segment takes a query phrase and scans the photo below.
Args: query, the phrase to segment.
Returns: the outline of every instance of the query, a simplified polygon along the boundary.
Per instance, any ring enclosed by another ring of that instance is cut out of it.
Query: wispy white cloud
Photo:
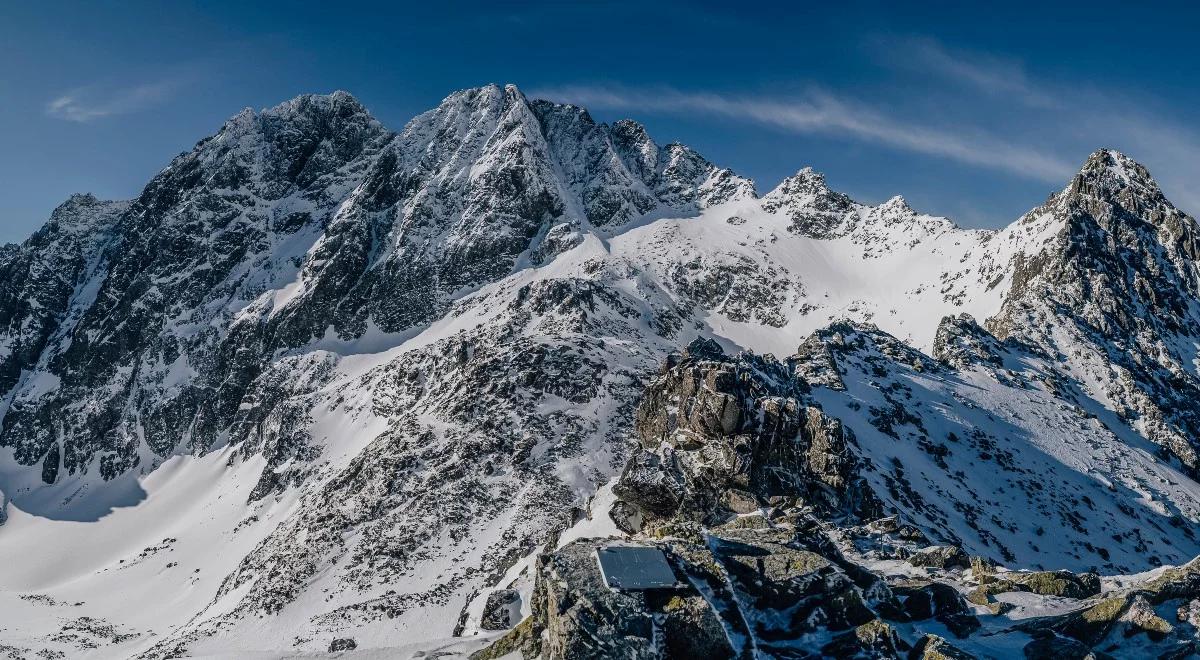
[[[999,138],[976,129],[954,129],[919,124],[894,117],[876,108],[825,92],[812,92],[800,97],[786,99],[751,96],[685,92],[672,89],[634,89],[606,86],[569,86],[532,91],[533,95],[575,103],[586,107],[678,114],[700,113],[743,121],[749,121],[799,133],[836,135],[913,152],[945,158],[972,165],[1007,171],[1012,174],[1059,183],[1075,171],[1074,165],[1035,148]]]
[[[1037,108],[1056,108],[1062,104],[1057,94],[1034,83],[1026,72],[1024,65],[1019,61],[973,52],[951,49],[934,39],[926,37],[906,38],[872,42],[875,48],[882,56],[879,61],[890,67],[902,69],[967,85],[991,96],[1001,96]]]
[[[141,111],[168,99],[177,86],[175,82],[165,81],[117,88],[91,85],[74,89],[61,95],[47,103],[46,112],[49,116],[69,121],[84,123],[107,117],[128,114]]]
[[[1085,153],[1099,147],[1116,148],[1149,167],[1167,195],[1181,207],[1194,212],[1200,211],[1200,191],[1195,182],[1200,179],[1200,133],[1193,124],[1164,112],[1171,104],[1139,90],[1081,82],[1040,80],[1030,75],[1022,61],[950,48],[930,37],[875,39],[867,45],[881,55],[878,61],[893,69],[983,92],[990,108],[1018,120],[1019,127],[1011,124],[1008,129],[1014,140],[1027,139],[1033,131],[1042,136],[1040,142],[1060,153]],[[980,99],[960,96],[958,104],[967,109],[979,108]]]

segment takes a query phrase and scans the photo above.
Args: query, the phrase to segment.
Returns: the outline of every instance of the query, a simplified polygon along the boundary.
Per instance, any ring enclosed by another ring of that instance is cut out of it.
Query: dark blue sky
[[[755,178],[762,192],[806,164],[825,172],[832,186],[870,203],[901,193],[919,210],[951,217],[965,226],[996,226],[1007,223],[1063,185],[1089,152],[1100,146],[1116,147],[1147,164],[1176,203],[1193,214],[1200,210],[1200,85],[1200,57],[1195,53],[1200,11],[1185,5],[1139,9],[1127,3],[1031,4],[981,8],[982,3],[839,3],[549,3],[346,3],[126,2],[0,4],[0,241],[23,240],[70,192],[89,191],[110,198],[131,198],[161,167],[245,106],[265,107],[302,93],[348,89],[394,130],[456,89],[492,82],[514,82],[528,94],[578,102],[606,122],[628,116],[644,122],[658,141],[684,141],[718,163]]]

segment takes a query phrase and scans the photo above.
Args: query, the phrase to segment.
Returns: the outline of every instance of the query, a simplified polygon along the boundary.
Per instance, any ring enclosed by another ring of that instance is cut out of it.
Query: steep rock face
[[[88,240],[89,249],[106,246],[71,314],[79,320],[51,343],[57,317],[66,314],[66,291],[50,292],[37,327],[27,325],[2,367],[4,390],[13,394],[0,437],[22,463],[43,462],[47,481],[93,469],[107,479],[180,450],[202,452],[259,423],[264,404],[279,406],[298,395],[279,379],[293,365],[272,363],[280,353],[408,330],[442,316],[456,298],[486,283],[501,279],[535,253],[539,262],[578,244],[581,229],[617,226],[650,212],[688,213],[718,202],[753,195],[753,185],[678,145],[660,148],[629,122],[613,128],[595,122],[580,108],[527,100],[515,87],[490,86],[457,93],[395,134],[386,131],[350,95],[304,96],[259,114],[247,110],[167,167],[133,203],[87,212],[114,218],[111,239]],[[302,424],[267,443],[269,462],[258,496],[290,481],[272,472],[292,459],[308,461]],[[38,366],[38,388],[13,391],[20,369]],[[36,238],[21,254],[54,252]],[[13,291],[12,300],[34,300],[34,292]],[[81,276],[64,263],[54,269]],[[22,268],[15,256],[7,268]],[[68,257],[82,263],[89,255]]]
[[[1092,154],[1081,171],[1064,190],[1017,222],[1058,227],[1051,244],[1039,254],[1019,259],[1011,290],[1000,313],[987,323],[999,337],[1021,337],[1062,358],[1076,378],[1089,383],[1088,393],[1193,471],[1198,467],[1196,438],[1200,438],[1200,376],[1195,360],[1200,342],[1200,268],[1197,264],[1197,223],[1167,201],[1145,168],[1122,154],[1102,149]]]
[[[1074,401],[1084,387],[1060,372],[1055,361],[1012,340],[1001,343],[967,317],[947,317],[939,328],[938,362],[873,327],[840,322],[816,333],[783,362],[746,353],[729,358],[710,340],[695,340],[681,356],[672,356],[641,399],[636,426],[643,448],[633,455],[614,491],[638,510],[629,527],[651,529],[678,519],[714,525],[790,502],[801,502],[824,518],[846,524],[896,514],[917,525],[925,539],[961,547],[999,562],[1030,566],[1129,570],[1147,560],[1164,563],[1185,561],[1200,549],[1200,542],[1186,521],[1200,520],[1200,487],[1169,466],[1128,448],[1128,431],[1108,426]],[[1174,485],[1162,494],[1166,507],[1127,504],[1121,492],[1138,492],[1160,478]],[[1093,448],[1088,456],[1069,459],[1087,466],[1084,474],[1065,462],[1066,448],[1080,441]],[[1049,529],[1056,529],[1052,542],[1041,539]]]
[[[745,513],[784,499],[798,497],[828,514],[870,508],[856,479],[857,462],[850,451],[854,435],[807,403],[807,383],[793,377],[788,363],[746,354],[731,362],[712,340],[695,340],[681,356],[671,356],[656,380],[650,385],[638,409],[636,427],[644,448],[628,464],[615,491],[651,517],[691,519],[713,525],[735,512]]]
[[[75,195],[55,210],[47,224],[21,245],[9,245],[0,250],[0,331],[0,392],[9,393],[16,389],[24,371],[36,372],[46,346],[57,332],[70,332],[62,325],[76,298],[95,294],[82,288],[99,265],[98,258],[106,243],[112,238],[118,215],[127,208],[127,203],[99,201],[92,195]]]
[[[61,453],[63,469],[70,474],[83,471],[99,456],[99,472],[107,479],[140,464],[143,459],[168,455],[181,446],[200,451],[214,444],[237,412],[243,394],[265,366],[264,354],[274,347],[269,335],[232,332],[228,328],[245,303],[277,283],[278,273],[291,268],[298,243],[318,232],[346,191],[356,186],[371,154],[387,140],[387,132],[348,94],[301,98],[259,114],[246,111],[227,122],[222,131],[171,163],[119,217],[89,283],[92,295],[78,299],[71,313],[79,320],[41,355],[45,375],[57,385],[43,392],[17,392],[0,431],[0,443],[15,447],[17,460],[28,464]]]

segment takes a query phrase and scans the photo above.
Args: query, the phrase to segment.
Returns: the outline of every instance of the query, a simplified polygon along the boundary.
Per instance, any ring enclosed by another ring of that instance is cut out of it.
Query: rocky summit
[[[900,197],[870,206],[834,190],[808,166],[769,192],[681,144],[658,144],[638,122],[597,123],[584,108],[528,98],[513,85],[461,90],[393,132],[346,92],[302,96],[268,110],[244,110],[169,164],[131,201],[73,195],[24,243],[0,248],[0,655],[15,658],[329,657],[618,658],[1188,658],[1200,649],[1200,226],[1166,199],[1145,167],[1114,150],[1096,150],[1061,191],[1001,230],[968,230],[913,209]],[[660,552],[675,579],[673,587],[613,588],[600,570],[597,551],[630,544]]]

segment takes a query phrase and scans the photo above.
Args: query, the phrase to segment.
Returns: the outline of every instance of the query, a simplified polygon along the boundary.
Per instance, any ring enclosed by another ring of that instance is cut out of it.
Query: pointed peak
[[[915,213],[902,195],[896,195],[886,201],[877,207],[883,212]]]
[[[762,208],[769,212],[783,212],[793,220],[788,230],[811,237],[830,238],[839,235],[845,230],[845,218],[855,203],[845,194],[831,190],[826,183],[824,175],[810,167],[805,167],[794,175],[787,178],[762,198]]]
[[[619,143],[628,147],[639,147],[654,144],[643,124],[631,119],[622,119],[613,123],[611,129],[614,139]]]
[[[1101,148],[1090,154],[1078,173],[1063,191],[1065,197],[1087,196],[1101,198],[1110,198],[1128,190],[1140,197],[1159,198],[1161,194],[1158,185],[1146,167],[1118,151],[1106,148]]]
[[[474,103],[490,101],[500,101],[506,99],[518,99],[525,102],[526,98],[516,84],[508,84],[488,83],[482,86],[460,89],[446,96],[440,104],[442,106],[464,102]]]
[[[263,116],[290,117],[300,115],[327,114],[337,114],[343,116],[355,114],[368,114],[366,108],[351,94],[341,89],[328,94],[302,94],[273,107],[266,109],[262,112]]]
[[[786,178],[773,190],[767,194],[767,198],[776,198],[800,196],[805,195],[824,196],[835,194],[828,186],[824,174],[815,170],[810,166],[805,166],[795,174]]]
[[[59,207],[70,206],[89,205],[96,204],[98,200],[93,193],[72,193]]]
[[[283,125],[340,127],[349,125],[365,127],[371,132],[380,133],[385,132],[382,126],[352,94],[341,90],[326,94],[303,94],[258,112],[248,106],[225,121],[220,133],[236,139],[247,134]],[[209,139],[204,139],[199,144],[205,144]]]

